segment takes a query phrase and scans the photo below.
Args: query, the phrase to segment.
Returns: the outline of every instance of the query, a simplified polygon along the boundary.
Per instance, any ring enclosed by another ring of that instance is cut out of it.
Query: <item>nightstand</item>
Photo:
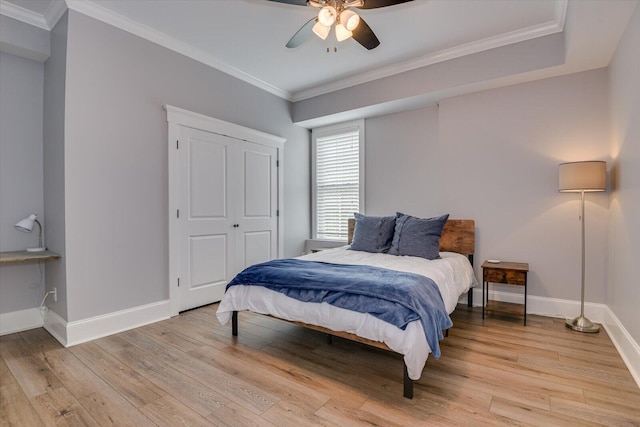
[[[493,283],[520,286],[524,286],[524,324],[526,327],[526,319],[527,313],[526,309],[527,297],[527,274],[529,270],[528,263],[509,262],[503,261],[496,263],[491,263],[486,261],[482,264],[483,274],[483,294],[482,315],[484,320],[485,314],[485,307],[492,310],[496,310],[495,304],[491,304],[488,297],[489,283]]]

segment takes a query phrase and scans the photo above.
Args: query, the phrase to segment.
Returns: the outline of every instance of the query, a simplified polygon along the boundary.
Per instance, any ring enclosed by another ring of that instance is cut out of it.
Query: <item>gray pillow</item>
[[[357,213],[354,214],[356,220],[353,240],[350,249],[375,253],[387,253],[391,245],[395,230],[396,222],[396,216],[390,216],[381,217],[371,216],[367,216]]]
[[[391,246],[388,253],[394,255],[404,255],[415,256],[425,258],[430,260],[439,258],[439,242],[443,228],[450,214],[448,214],[433,218],[423,219],[404,214],[397,212],[395,231]]]

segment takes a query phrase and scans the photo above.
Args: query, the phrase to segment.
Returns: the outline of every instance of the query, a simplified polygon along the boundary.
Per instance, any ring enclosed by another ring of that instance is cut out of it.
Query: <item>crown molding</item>
[[[164,33],[120,15],[89,0],[66,0],[68,8],[106,23],[188,57],[232,76],[282,98],[289,100],[291,95],[290,93],[229,65],[224,63],[202,50],[180,41]]]
[[[568,0],[556,0],[553,21],[476,41],[425,55],[411,60],[391,65],[326,84],[295,92],[286,91],[227,64],[202,50],[180,41],[168,35],[120,15],[89,0],[54,0],[43,15],[38,14],[8,2],[0,0],[0,13],[31,25],[50,31],[68,8],[111,25],[176,52],[223,72],[286,100],[295,102],[398,74],[452,59],[556,33],[563,31],[566,19]]]
[[[43,16],[50,30],[54,27],[67,10],[67,6],[64,0],[53,0],[45,11]]]
[[[498,35],[435,52],[407,61],[394,64],[374,70],[358,74],[348,78],[339,80],[293,93],[291,98],[292,102],[300,101],[350,87],[420,68],[437,63],[524,41],[557,33],[563,31],[566,15],[568,0],[557,0],[553,21]]]
[[[43,15],[39,14],[3,0],[0,0],[0,14],[48,31],[51,29],[48,24]]]

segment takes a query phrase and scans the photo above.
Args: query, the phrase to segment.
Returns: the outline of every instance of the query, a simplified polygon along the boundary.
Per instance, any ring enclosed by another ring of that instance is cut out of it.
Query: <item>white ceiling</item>
[[[314,36],[306,43],[295,49],[287,49],[284,44],[302,25],[315,16],[317,9],[259,0],[66,0],[67,6],[163,45],[242,79],[284,98],[296,101],[348,86],[473,53],[563,31],[574,8],[568,7],[568,0],[419,0],[380,9],[362,10],[360,14],[375,32],[382,44],[370,52],[351,39],[338,44],[332,34],[325,42]],[[64,10],[65,2],[58,0],[0,0],[0,13],[46,28],[51,28]],[[592,20],[599,31],[606,32],[609,25],[613,34],[621,34],[620,19],[607,21],[595,13],[580,18]],[[599,61],[609,61],[617,43],[617,36],[595,54],[584,49],[584,55],[600,55]],[[591,28],[591,24],[583,22],[581,26]],[[605,0],[594,0],[611,4]]]

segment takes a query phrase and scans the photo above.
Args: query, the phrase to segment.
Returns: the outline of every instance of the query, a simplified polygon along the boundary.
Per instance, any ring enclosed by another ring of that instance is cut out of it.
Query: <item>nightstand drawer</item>
[[[504,269],[500,268],[483,268],[483,280],[487,282],[508,284],[524,286],[526,282],[526,272],[521,271]]]

